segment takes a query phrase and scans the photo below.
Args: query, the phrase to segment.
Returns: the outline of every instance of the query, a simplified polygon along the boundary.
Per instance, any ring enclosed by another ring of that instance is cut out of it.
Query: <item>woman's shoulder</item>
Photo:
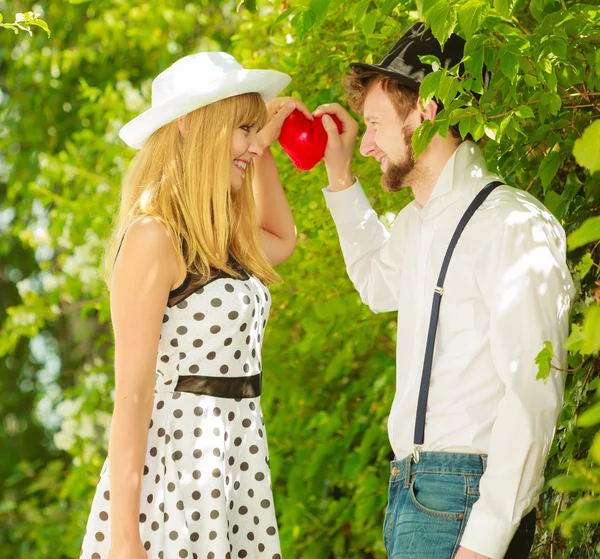
[[[135,218],[128,227],[124,235],[124,242],[139,249],[166,251],[170,248],[174,253],[175,251],[167,226],[157,217],[145,215]]]
[[[136,260],[144,260],[164,262],[166,264],[171,265],[178,260],[178,255],[166,225],[158,218],[146,215],[135,218],[127,228],[123,237],[121,249],[121,256],[128,256],[132,257]]]

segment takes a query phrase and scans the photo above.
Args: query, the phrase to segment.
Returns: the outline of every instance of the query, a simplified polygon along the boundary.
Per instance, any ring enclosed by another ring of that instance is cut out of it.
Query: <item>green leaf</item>
[[[546,195],[544,199],[544,203],[546,207],[550,210],[557,219],[562,220],[566,207],[566,202],[564,198],[553,190],[549,190]]]
[[[362,29],[363,33],[366,38],[369,38],[374,32],[378,16],[378,10],[371,10],[364,19]]]
[[[539,168],[538,173],[544,188],[544,194],[552,181],[560,166],[561,160],[559,152],[550,151],[542,161]]]
[[[600,464],[600,435],[597,433],[594,437],[594,439],[590,449],[590,454],[594,460],[597,464]],[[588,482],[589,484],[589,479]]]
[[[440,100],[444,106],[448,106],[454,99],[458,91],[460,82],[458,78],[443,73],[441,78],[438,92],[438,96]]]
[[[361,21],[365,14],[369,6],[370,0],[362,0],[356,4],[353,11],[353,23],[356,28],[359,22]]]
[[[296,31],[300,39],[304,39],[304,38],[316,22],[316,15],[310,10],[295,15],[291,22],[292,26]]]
[[[526,74],[522,77],[528,86],[533,87],[537,87],[539,83],[536,77],[532,74]]]
[[[486,2],[478,0],[458,6],[458,21],[468,41],[471,38],[479,28],[481,23],[483,20],[488,6]]]
[[[552,366],[551,362],[554,355],[552,343],[547,340],[544,344],[544,348],[539,352],[535,359],[535,362],[538,366],[538,372],[535,379],[547,379],[550,372]]]
[[[552,3],[552,0],[531,0],[529,7],[531,13],[539,23],[542,19],[544,14],[544,10],[549,3]]]
[[[425,15],[426,21],[431,24],[431,31],[442,47],[455,29],[457,21],[457,14],[455,6],[445,1],[438,1]]]
[[[565,349],[573,353],[579,353],[581,347],[585,339],[584,335],[583,335],[581,326],[575,323],[571,324],[571,332],[569,336],[565,342]]]
[[[557,94],[550,94],[550,98],[549,107],[551,114],[555,115],[555,117],[562,106],[562,102],[561,97]]]
[[[422,124],[418,127],[413,135],[412,142],[413,150],[415,159],[420,156],[436,133],[434,126],[434,122],[430,120],[424,120]]]
[[[580,227],[569,235],[567,241],[569,250],[573,250],[590,243],[600,240],[600,216],[596,216],[586,220]]]
[[[292,8],[288,8],[282,12],[276,19],[270,27],[269,30],[269,34],[272,34],[275,28],[293,12]]]
[[[380,11],[384,14],[390,14],[397,6],[401,4],[402,3],[398,0],[386,0],[381,6]]]
[[[427,13],[438,1],[445,1],[443,0],[416,0],[416,4],[418,13],[421,20],[423,15]]]
[[[577,422],[579,426],[584,427],[588,427],[593,426],[600,423],[600,403],[596,403],[582,413],[579,417]]]
[[[544,42],[544,51],[548,53],[552,53],[556,57],[562,60],[566,60],[567,54],[567,44],[566,39],[556,36],[551,36],[545,44]]]
[[[419,96],[422,100],[423,106],[426,106],[436,93],[440,85],[441,79],[443,75],[443,71],[437,71],[426,75],[421,84],[419,90]]]
[[[485,135],[491,139],[495,141],[498,136],[499,129],[499,125],[497,123],[491,122],[487,122],[484,127]]]
[[[317,22],[322,22],[326,15],[329,8],[330,2],[332,0],[311,0],[310,8],[315,14],[317,18]]]
[[[462,138],[466,138],[467,134],[469,134],[472,130],[472,128],[476,121],[474,116],[468,116],[464,115],[466,116],[462,116],[458,122],[459,132]]]
[[[600,498],[588,497],[583,497],[574,505],[573,520],[574,523],[596,523],[600,521]]]
[[[501,56],[500,61],[500,67],[503,73],[512,81],[515,77],[519,69],[519,61],[518,56],[510,52],[506,52]]]
[[[594,262],[592,258],[591,253],[587,252],[582,258],[579,263],[576,267],[576,269],[579,273],[581,279],[584,279],[591,269],[594,264]]]
[[[566,475],[558,476],[549,481],[549,485],[558,491],[573,492],[587,490],[589,486],[589,480],[585,478]]]
[[[585,129],[581,138],[577,139],[574,144],[573,150],[573,154],[578,164],[589,169],[593,173],[597,172],[600,168],[600,120],[595,120],[592,124]]]
[[[512,11],[514,7],[516,0],[494,0],[493,4],[494,8],[498,14],[505,18],[510,18],[512,14]]]
[[[475,142],[479,141],[483,137],[485,133],[485,127],[484,123],[478,121],[476,116],[475,118],[474,123],[472,119],[470,132]]]
[[[256,12],[256,0],[240,0],[237,6],[237,9],[238,13],[241,8],[242,4],[245,4],[247,9],[252,13]]]
[[[524,118],[535,118],[535,115],[533,111],[530,106],[526,105],[520,105],[516,111],[516,113],[519,117]]]
[[[437,132],[441,137],[446,138],[450,124],[450,117],[446,114],[440,115],[445,111],[442,110],[440,114],[436,116]]]
[[[48,37],[50,37],[51,33],[48,26],[46,22],[40,19],[35,19],[28,24],[33,25],[40,27],[41,28],[47,33]]]
[[[419,59],[422,63],[431,65],[434,72],[438,71],[440,69],[441,65],[439,58],[433,55],[421,55],[423,56],[418,56]]]
[[[581,352],[587,354],[595,354],[600,351],[600,304],[595,304],[588,308],[585,314],[582,330],[585,340],[582,345]]]

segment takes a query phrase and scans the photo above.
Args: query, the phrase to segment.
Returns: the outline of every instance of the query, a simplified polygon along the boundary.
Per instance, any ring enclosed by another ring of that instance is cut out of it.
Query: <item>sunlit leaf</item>
[[[544,347],[538,354],[535,359],[535,362],[538,366],[538,371],[535,379],[547,379],[551,369],[552,365],[551,363],[554,356],[553,348],[551,342],[545,342]]]
[[[588,219],[575,231],[568,236],[568,245],[570,250],[573,250],[586,244],[600,240],[600,216],[596,216]]]
[[[581,138],[577,139],[574,144],[573,153],[578,164],[589,169],[593,173],[600,170],[600,120],[596,120],[586,128]]]

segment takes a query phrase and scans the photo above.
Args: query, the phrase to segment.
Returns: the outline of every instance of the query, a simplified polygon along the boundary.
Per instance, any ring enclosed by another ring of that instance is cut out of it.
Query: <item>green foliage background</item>
[[[0,0],[0,13],[36,11],[51,30],[50,38],[39,28],[31,35],[0,29],[0,448],[0,558],[77,558],[90,502],[105,451],[112,403],[112,343],[107,292],[98,273],[102,246],[115,211],[120,179],[133,153],[117,137],[119,127],[150,104],[150,79],[182,55],[203,50],[227,50],[248,67],[272,67],[293,75],[291,91],[311,107],[341,99],[340,80],[350,61],[378,61],[411,22],[424,18],[442,42],[454,30],[467,39],[466,66],[477,77],[484,62],[495,73],[490,89],[477,101],[470,92],[482,92],[478,79],[459,79],[451,70],[434,72],[423,86],[421,96],[438,95],[447,107],[438,120],[419,129],[414,149],[421,150],[432,134],[454,124],[483,142],[488,164],[511,184],[534,193],[556,214],[569,234],[570,262],[578,292],[572,315],[565,405],[547,471],[548,483],[541,500],[536,557],[596,558],[600,533],[600,438],[596,435],[600,406],[596,401],[599,380],[600,320],[599,247],[600,217],[600,131],[598,107],[600,76],[600,7],[563,0],[365,0],[350,3],[339,0],[248,1],[244,2],[108,0],[100,2],[55,0],[34,6]],[[308,174],[296,171],[278,147],[275,153],[300,234],[295,256],[278,269],[286,282],[273,290],[274,305],[264,348],[265,392],[263,396],[284,557],[304,558],[384,558],[380,533],[386,501],[389,449],[385,425],[394,392],[395,314],[374,315],[360,301],[345,273],[336,233],[319,190],[327,185],[323,165]],[[381,218],[388,223],[409,200],[409,193],[385,194],[379,186],[379,168],[357,156],[355,169]],[[538,357],[542,376],[553,352],[550,347]],[[458,94],[462,107],[450,102]]]

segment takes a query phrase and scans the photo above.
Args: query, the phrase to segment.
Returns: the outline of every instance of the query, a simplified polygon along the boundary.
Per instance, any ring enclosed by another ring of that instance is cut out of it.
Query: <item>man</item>
[[[319,106],[314,115],[336,115],[344,125],[341,135],[330,117],[322,119],[329,137],[325,157],[329,186],[323,191],[337,228],[349,276],[366,304],[375,312],[398,311],[397,390],[387,426],[396,461],[392,462],[388,505],[384,525],[384,540],[390,559],[476,559],[526,558],[532,545],[535,526],[535,507],[543,482],[543,471],[563,399],[564,376],[554,368],[546,380],[536,380],[535,357],[549,340],[557,356],[556,365],[563,360],[573,286],[565,261],[565,232],[543,205],[526,193],[502,184],[493,190],[468,222],[449,261],[444,286],[437,284],[444,257],[461,217],[478,194],[486,195],[498,178],[488,172],[479,146],[452,133],[436,137],[415,161],[410,142],[415,129],[426,119],[434,119],[439,107],[433,100],[422,109],[417,88],[431,68],[417,57],[434,53],[446,67],[460,63],[465,42],[453,35],[443,50],[423,24],[415,24],[378,65],[355,64],[344,85],[352,108],[362,115],[367,127],[360,146],[361,155],[374,158],[381,164],[383,189],[393,193],[410,186],[415,199],[399,213],[390,231],[378,220],[350,166],[359,126],[340,105]],[[429,316],[435,300],[440,309],[434,349],[425,347],[435,320]],[[417,417],[417,401],[425,395],[425,405]],[[425,426],[424,440],[418,440],[419,421]],[[430,386],[423,380],[429,357]]]

